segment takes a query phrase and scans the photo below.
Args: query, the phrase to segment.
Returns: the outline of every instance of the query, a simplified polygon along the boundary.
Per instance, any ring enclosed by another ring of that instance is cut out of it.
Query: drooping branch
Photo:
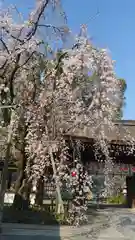
[[[13,103],[14,96],[14,92],[13,83],[14,77],[16,73],[17,69],[18,71],[20,56],[22,55],[18,54],[16,60],[15,66],[9,78],[9,82],[10,88],[9,86],[10,90],[11,104]]]

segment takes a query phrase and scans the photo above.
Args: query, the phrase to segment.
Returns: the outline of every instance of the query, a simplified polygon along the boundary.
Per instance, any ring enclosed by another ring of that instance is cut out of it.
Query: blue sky
[[[116,60],[116,74],[120,77],[126,79],[127,84],[126,99],[126,106],[124,110],[124,119],[135,119],[134,97],[135,95],[135,57],[135,0],[78,0],[63,0],[64,8],[66,12],[68,18],[68,22],[69,26],[74,33],[78,33],[81,24],[89,21],[89,19],[95,15],[98,7],[99,11],[99,15],[92,21],[88,22],[88,32],[94,44],[100,47],[107,48],[111,51],[111,55],[114,60]],[[26,16],[29,10],[34,4],[34,0],[4,0],[8,4],[14,3],[21,11]]]

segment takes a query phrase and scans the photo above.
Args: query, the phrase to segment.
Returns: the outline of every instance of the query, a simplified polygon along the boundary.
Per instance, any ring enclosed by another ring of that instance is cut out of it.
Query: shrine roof
[[[109,129],[107,125],[104,125],[104,131],[105,137],[108,141],[118,143],[122,143],[127,144],[127,143],[131,144],[131,141],[135,142],[135,120],[120,120],[114,122],[114,127],[111,129],[110,127]],[[70,130],[65,136],[70,136],[78,138],[93,139],[94,139],[94,135],[92,130],[92,126],[90,127],[86,127],[86,126],[83,128],[75,128],[74,130]],[[96,130],[97,131],[97,135],[101,130],[101,129],[99,126]]]

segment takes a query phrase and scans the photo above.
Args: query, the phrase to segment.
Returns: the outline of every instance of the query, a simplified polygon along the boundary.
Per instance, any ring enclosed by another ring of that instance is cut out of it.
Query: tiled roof
[[[135,143],[135,120],[119,120],[121,121],[116,121],[114,126],[113,129],[108,128],[108,126],[106,125],[104,125],[104,132],[105,136],[108,141],[123,142],[131,142],[132,139]],[[82,129],[77,128],[73,131],[70,130],[67,134],[64,135],[69,136],[80,138],[92,139],[94,138],[92,130],[92,127],[85,127]],[[97,135],[99,130],[100,132],[100,126],[97,130]]]

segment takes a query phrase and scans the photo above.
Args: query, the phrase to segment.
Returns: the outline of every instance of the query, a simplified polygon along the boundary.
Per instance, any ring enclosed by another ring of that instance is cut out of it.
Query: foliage
[[[118,194],[118,195],[110,197],[107,199],[107,203],[118,204],[125,204],[126,202],[125,196],[122,194]]]
[[[118,79],[120,85],[121,91],[121,97],[123,100],[121,103],[121,104],[118,109],[116,117],[116,119],[120,120],[118,119],[122,119],[123,115],[123,109],[126,103],[125,102],[126,98],[125,100],[125,92],[127,88],[127,85],[125,79],[119,78]]]

